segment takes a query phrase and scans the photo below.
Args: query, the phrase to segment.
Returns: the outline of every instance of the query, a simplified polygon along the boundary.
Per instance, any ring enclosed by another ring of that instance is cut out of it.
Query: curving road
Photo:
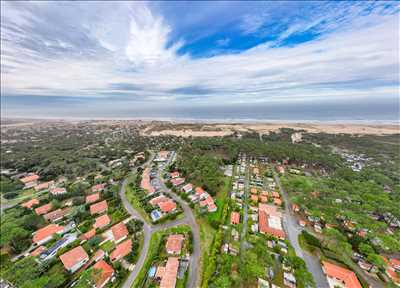
[[[289,198],[286,192],[281,185],[279,178],[274,171],[275,181],[281,193],[285,203],[285,211],[283,221],[283,225],[289,240],[295,251],[297,256],[301,258],[305,261],[308,271],[311,273],[318,288],[330,288],[325,275],[323,272],[319,259],[311,254],[305,251],[303,251],[299,244],[298,239],[299,234],[302,232],[303,228],[299,225],[296,217],[291,212],[289,208],[290,203]]]
[[[193,252],[190,258],[189,273],[188,281],[186,287],[191,288],[197,287],[199,278],[198,271],[199,271],[198,266],[200,258],[200,236],[199,229],[191,209],[190,209],[189,205],[176,195],[169,190],[165,185],[159,171],[157,175],[160,183],[162,192],[168,195],[173,199],[180,204],[184,212],[184,218],[168,222],[155,225],[149,224],[140,214],[140,213],[133,208],[126,197],[126,191],[127,179],[123,180],[119,193],[122,203],[129,214],[134,218],[141,220],[144,224],[143,229],[144,237],[143,246],[136,264],[134,268],[126,280],[122,287],[125,288],[131,288],[132,285],[138,274],[141,270],[147,257],[152,233],[176,226],[185,224],[191,227],[193,234]],[[152,154],[147,162],[138,167],[144,167],[150,164],[155,154]]]

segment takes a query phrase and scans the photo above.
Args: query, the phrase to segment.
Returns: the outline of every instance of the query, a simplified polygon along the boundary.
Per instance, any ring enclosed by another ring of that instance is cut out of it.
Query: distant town
[[[159,287],[163,288],[186,287],[260,287],[264,288],[291,287],[400,287],[400,235],[399,134],[332,134],[287,128],[261,133],[250,130],[234,131],[223,136],[152,134],[156,126],[180,130],[183,124],[131,121],[24,121],[10,122],[1,127],[1,225],[0,244],[1,252],[0,287]]]

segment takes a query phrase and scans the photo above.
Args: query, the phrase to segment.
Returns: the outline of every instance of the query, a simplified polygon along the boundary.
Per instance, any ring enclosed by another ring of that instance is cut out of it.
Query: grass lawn
[[[145,222],[151,223],[151,220],[149,216],[143,209],[141,204],[139,200],[136,196],[135,192],[133,188],[129,186],[129,183],[134,183],[136,178],[136,175],[134,174],[130,176],[129,175],[126,187],[126,196],[128,200],[134,209],[138,211],[142,217],[147,221]]]
[[[110,240],[104,243],[105,244],[100,245],[100,248],[106,252],[110,253],[115,247],[115,244]]]

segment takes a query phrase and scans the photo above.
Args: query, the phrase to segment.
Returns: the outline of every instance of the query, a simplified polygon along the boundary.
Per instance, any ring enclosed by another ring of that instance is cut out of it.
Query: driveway
[[[302,232],[303,228],[299,225],[296,217],[291,213],[290,209],[290,205],[289,198],[286,192],[281,185],[279,178],[274,171],[274,177],[275,181],[279,188],[285,203],[285,210],[284,214],[283,223],[284,228],[289,240],[295,251],[297,256],[301,258],[305,261],[308,271],[311,273],[318,288],[330,288],[326,278],[325,274],[323,273],[319,258],[307,252],[302,250],[299,244],[298,239],[299,234]]]

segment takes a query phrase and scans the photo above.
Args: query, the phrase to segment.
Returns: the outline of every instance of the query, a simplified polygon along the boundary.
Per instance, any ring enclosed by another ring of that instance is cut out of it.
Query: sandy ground
[[[275,132],[282,128],[291,128],[297,130],[304,130],[310,133],[315,133],[344,134],[367,135],[367,134],[374,135],[400,134],[400,125],[390,125],[346,124],[296,123],[281,123],[283,124],[273,123],[269,124],[265,124],[203,124],[196,124],[191,128],[187,127],[187,125],[181,128],[176,124],[176,128],[171,125],[166,126],[160,125],[150,125],[140,133],[145,136],[171,135],[185,137],[214,137],[231,135],[236,132],[255,132],[261,134],[268,134],[271,132]]]

